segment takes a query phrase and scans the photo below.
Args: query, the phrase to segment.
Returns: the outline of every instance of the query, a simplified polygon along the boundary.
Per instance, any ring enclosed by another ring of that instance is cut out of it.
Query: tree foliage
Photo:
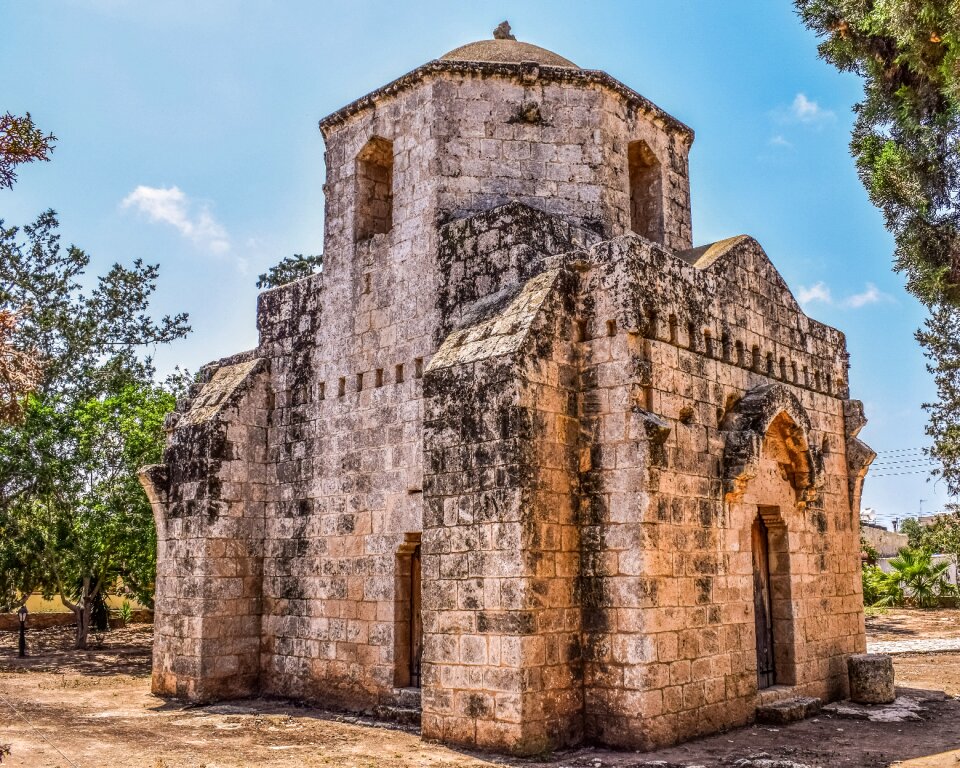
[[[26,395],[35,390],[41,381],[42,365],[35,351],[21,346],[16,337],[17,328],[24,310],[16,311],[5,309],[0,311],[0,423],[11,423],[20,421],[23,417],[23,405]]]
[[[0,422],[18,421],[22,416],[23,398],[36,387],[40,378],[40,366],[35,351],[18,343],[16,332],[21,316],[29,311],[29,307],[0,309]],[[33,124],[30,114],[20,117],[7,112],[0,119],[0,188],[11,188],[16,178],[15,169],[18,165],[39,160],[48,160],[56,138],[51,134],[45,135]]]
[[[83,647],[96,596],[122,579],[127,589],[149,605],[155,553],[155,532],[149,506],[136,477],[139,466],[159,460],[163,445],[163,419],[175,401],[169,389],[154,385],[152,362],[145,350],[181,337],[189,331],[185,314],[153,320],[148,309],[158,274],[157,267],[137,261],[130,268],[116,264],[82,290],[90,257],[77,247],[61,248],[56,217],[50,210],[24,229],[0,227],[0,308],[31,306],[17,333],[25,346],[34,349],[45,365],[34,393],[28,397],[21,422],[0,427],[0,599],[8,608],[35,589],[57,595],[78,616],[77,646]]]
[[[872,605],[885,606],[900,606],[909,605],[920,608],[931,608],[937,605],[941,596],[948,595],[953,591],[946,574],[950,566],[949,560],[934,563],[930,552],[920,549],[903,548],[889,562],[891,570],[888,574],[871,565],[864,569],[865,599],[873,597]]]
[[[856,119],[850,146],[861,178],[874,204],[880,208],[896,242],[896,267],[907,274],[909,289],[925,303],[960,303],[960,134],[960,11],[956,2],[941,0],[796,0],[796,6],[805,24],[824,39],[819,48],[820,56],[841,70],[858,74],[864,79],[864,99],[855,106]]]
[[[922,525],[915,519],[911,518],[905,521],[901,529],[908,537],[908,543],[911,548],[924,550],[933,553],[946,554],[952,556],[955,562],[960,562],[960,505],[947,505],[946,511],[938,515],[928,524]]]
[[[863,77],[865,98],[855,106],[856,119],[850,145],[860,177],[874,203],[882,212],[896,243],[895,267],[906,274],[908,289],[931,309],[931,316],[917,335],[936,381],[938,402],[924,405],[930,415],[927,430],[935,445],[929,454],[940,462],[950,493],[960,492],[960,349],[957,332],[960,328],[960,4],[955,0],[796,0],[795,4],[804,23],[821,37],[820,56],[838,68]]]
[[[57,138],[52,134],[45,134],[35,126],[29,113],[19,117],[7,112],[0,117],[0,188],[12,188],[16,175],[16,166],[35,161],[47,161]]]
[[[286,257],[278,264],[270,268],[267,273],[260,274],[256,286],[260,289],[266,289],[276,287],[322,271],[323,265],[323,255],[308,255],[296,254],[291,257]]]
[[[940,464],[931,474],[941,476],[945,482],[949,494],[955,496],[960,494],[960,310],[947,304],[934,307],[923,328],[917,332],[917,339],[924,348],[928,360],[927,369],[933,376],[937,394],[936,401],[923,404],[928,414],[928,422],[924,431],[932,438],[932,447],[926,452]]]

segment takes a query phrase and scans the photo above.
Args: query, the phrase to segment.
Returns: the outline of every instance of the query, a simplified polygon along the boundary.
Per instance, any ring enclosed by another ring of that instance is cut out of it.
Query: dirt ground
[[[895,657],[898,686],[948,694],[925,703],[922,722],[880,723],[836,718],[826,714],[786,727],[752,726],[647,754],[585,749],[522,761],[465,753],[421,741],[415,731],[283,702],[258,699],[198,707],[153,696],[149,691],[151,626],[139,625],[107,633],[100,645],[82,653],[70,650],[70,629],[47,630],[31,634],[28,659],[17,659],[15,633],[0,633],[0,748],[10,745],[2,765],[36,768],[287,768],[302,767],[387,768],[508,765],[535,768],[722,768],[737,766],[739,760],[752,759],[748,765],[766,768],[818,767],[823,768],[922,768],[960,766],[960,697],[960,657],[960,652]],[[875,640],[960,636],[960,611],[892,611],[868,619],[868,635]]]

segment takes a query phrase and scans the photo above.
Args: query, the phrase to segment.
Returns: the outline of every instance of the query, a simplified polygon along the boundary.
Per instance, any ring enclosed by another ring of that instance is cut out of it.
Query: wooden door
[[[410,686],[419,688],[421,684],[421,661],[423,646],[423,639],[421,609],[421,547],[419,543],[414,549],[411,557],[410,588],[410,607],[411,611],[410,620]]]
[[[754,582],[754,604],[758,677],[758,684],[761,689],[772,686],[775,681],[774,646],[772,608],[772,598],[770,586],[769,545],[768,530],[759,513],[752,527],[753,572]]]

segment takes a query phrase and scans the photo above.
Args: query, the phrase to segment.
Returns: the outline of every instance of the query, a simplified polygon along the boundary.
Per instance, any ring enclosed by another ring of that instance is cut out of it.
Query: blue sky
[[[8,225],[25,223],[50,206],[60,213],[63,239],[89,251],[96,271],[137,258],[162,265],[155,305],[158,312],[189,311],[194,331],[188,339],[155,353],[161,372],[180,364],[194,371],[202,362],[255,346],[255,277],[286,255],[322,251],[324,148],[316,121],[340,106],[463,43],[487,37],[499,21],[509,19],[518,38],[556,51],[584,67],[606,70],[694,128],[698,134],[690,157],[695,245],[746,232],[759,240],[811,316],[845,331],[851,355],[853,396],[864,400],[870,422],[860,436],[882,454],[864,492],[864,506],[876,508],[880,521],[937,509],[946,499],[944,489],[922,475],[918,449],[927,444],[921,403],[935,394],[913,335],[925,314],[890,268],[892,243],[858,180],[847,150],[852,106],[860,97],[860,83],[816,59],[816,40],[799,23],[788,0],[574,2],[563,0],[512,2],[304,2],[53,0],[40,4],[5,1],[0,6],[5,42],[0,51],[0,111],[31,112],[37,124],[60,137],[52,163],[25,167],[13,191],[0,191],[0,216]]]

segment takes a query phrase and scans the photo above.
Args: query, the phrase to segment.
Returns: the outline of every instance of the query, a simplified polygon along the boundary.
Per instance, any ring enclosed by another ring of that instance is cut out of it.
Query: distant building
[[[908,546],[908,535],[890,531],[881,525],[861,522],[861,535],[869,545],[876,549],[882,558],[894,557],[901,548]]]

